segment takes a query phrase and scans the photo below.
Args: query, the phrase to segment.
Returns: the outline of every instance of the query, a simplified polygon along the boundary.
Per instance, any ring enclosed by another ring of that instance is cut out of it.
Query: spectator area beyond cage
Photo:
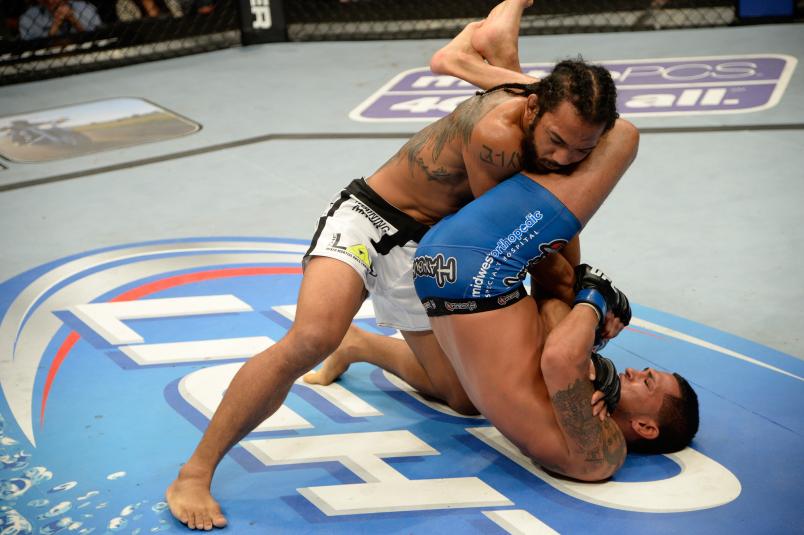
[[[296,41],[450,38],[470,20],[482,18],[497,0],[412,0],[405,2],[389,0],[217,0],[3,0],[1,9],[3,24],[0,39],[0,85],[29,81],[260,42],[289,40]],[[744,5],[757,3],[730,0],[540,0],[524,14],[521,30],[522,35],[589,32],[605,32],[725,26],[760,20],[791,20],[802,13],[802,2],[795,8],[792,0],[760,3],[759,12],[748,10]],[[769,8],[772,4],[782,4],[775,12]]]

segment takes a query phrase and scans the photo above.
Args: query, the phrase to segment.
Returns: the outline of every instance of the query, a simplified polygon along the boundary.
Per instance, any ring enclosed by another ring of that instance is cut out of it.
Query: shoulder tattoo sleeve
[[[622,463],[625,457],[626,447],[624,438],[620,430],[611,418],[607,418],[602,422],[592,414],[590,402],[593,392],[593,386],[588,380],[578,379],[575,383],[553,395],[552,400],[558,422],[565,434],[572,456],[583,459],[586,472],[606,468],[608,473],[613,473]]]

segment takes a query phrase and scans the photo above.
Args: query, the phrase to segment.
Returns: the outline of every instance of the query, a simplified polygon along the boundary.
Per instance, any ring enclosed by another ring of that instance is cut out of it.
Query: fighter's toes
[[[187,520],[186,524],[189,529],[196,529],[196,527],[195,514],[191,512],[187,516]]]
[[[165,495],[171,514],[190,529],[208,531],[218,527],[226,526],[226,520],[222,513],[219,505],[210,494],[208,481],[204,478],[193,477],[186,464],[179,477],[167,488]]]
[[[189,523],[189,515],[184,508],[178,507],[171,504],[169,499],[169,509],[172,515],[178,520],[182,523],[186,525]]]
[[[321,379],[321,373],[318,371],[311,371],[303,376],[303,381],[309,384],[322,384]]]
[[[219,528],[222,528],[226,526],[228,522],[224,516],[221,512],[220,509],[216,509],[212,514],[211,518],[212,526]]]

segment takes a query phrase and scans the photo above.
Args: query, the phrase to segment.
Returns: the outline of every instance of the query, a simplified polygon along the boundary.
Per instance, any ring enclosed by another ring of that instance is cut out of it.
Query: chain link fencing
[[[451,38],[469,21],[483,18],[498,1],[490,0],[271,0],[1,0],[0,7],[3,23],[0,33],[0,85],[29,81],[236,46],[256,40],[246,38],[257,25],[250,27],[254,15],[264,23],[274,14],[274,26],[281,25],[280,40],[303,41]],[[726,26],[740,23],[736,0],[538,0],[523,15],[520,31],[522,35],[650,30]],[[799,18],[804,12],[804,0],[798,0],[795,13]]]

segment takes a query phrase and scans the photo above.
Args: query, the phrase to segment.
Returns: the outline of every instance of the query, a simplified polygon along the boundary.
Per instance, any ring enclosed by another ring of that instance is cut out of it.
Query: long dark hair
[[[526,96],[533,94],[537,95],[539,103],[538,117],[554,110],[563,101],[571,102],[585,122],[595,125],[604,125],[604,132],[612,128],[619,115],[616,108],[616,88],[609,72],[601,66],[590,64],[580,58],[558,62],[549,76],[530,84],[512,83],[499,85],[479,94],[486,94],[501,90],[517,95]]]

